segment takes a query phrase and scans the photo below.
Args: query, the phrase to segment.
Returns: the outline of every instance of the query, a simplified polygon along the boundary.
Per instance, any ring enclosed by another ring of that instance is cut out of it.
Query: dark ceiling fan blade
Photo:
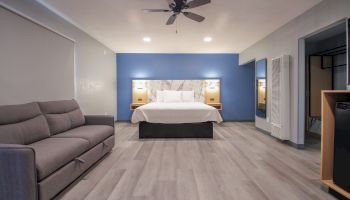
[[[144,12],[170,12],[170,10],[166,9],[143,9]]]
[[[166,24],[167,25],[172,25],[175,21],[177,17],[177,14],[174,14],[170,16]]]
[[[188,3],[187,4],[188,8],[195,8],[203,5],[208,4],[212,1],[210,0],[194,0]]]
[[[205,18],[205,17],[199,15],[191,12],[183,12],[184,15],[189,18],[193,20],[198,22],[202,22]]]

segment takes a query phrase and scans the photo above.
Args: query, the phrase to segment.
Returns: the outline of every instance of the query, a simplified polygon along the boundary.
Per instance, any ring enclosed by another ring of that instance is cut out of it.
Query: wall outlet
[[[215,99],[214,98],[210,98],[210,101],[214,101]]]
[[[141,102],[142,100],[142,98],[139,98],[138,101]]]

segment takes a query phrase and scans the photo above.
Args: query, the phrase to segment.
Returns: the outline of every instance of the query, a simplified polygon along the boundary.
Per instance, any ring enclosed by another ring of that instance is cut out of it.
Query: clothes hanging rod
[[[330,67],[321,67],[321,69],[329,69],[333,68],[344,67],[348,65],[346,64],[340,64],[342,65],[337,65]]]
[[[346,50],[347,46],[345,45],[341,45],[343,46],[340,46],[333,48],[318,52],[313,54],[313,55],[317,55],[315,56],[319,55],[319,56],[327,54],[332,54],[334,52],[343,51],[345,50],[346,52],[347,48]]]

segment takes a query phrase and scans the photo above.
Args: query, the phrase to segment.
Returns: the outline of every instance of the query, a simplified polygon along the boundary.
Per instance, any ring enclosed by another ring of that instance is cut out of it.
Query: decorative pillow
[[[161,91],[157,90],[156,101],[159,102],[164,102],[164,91]]]
[[[182,102],[194,102],[195,100],[194,95],[194,91],[182,91]]]
[[[182,93],[181,91],[173,91],[165,90],[164,93],[164,102],[167,103],[175,103],[182,102],[182,97],[181,99]]]

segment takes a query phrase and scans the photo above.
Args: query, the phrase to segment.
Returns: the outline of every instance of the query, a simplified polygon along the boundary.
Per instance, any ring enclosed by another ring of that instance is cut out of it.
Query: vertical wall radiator
[[[289,140],[290,138],[290,78],[290,63],[288,54],[283,56],[276,58],[272,60],[272,74],[271,111],[271,123],[272,127],[271,131],[271,135],[281,140]]]

